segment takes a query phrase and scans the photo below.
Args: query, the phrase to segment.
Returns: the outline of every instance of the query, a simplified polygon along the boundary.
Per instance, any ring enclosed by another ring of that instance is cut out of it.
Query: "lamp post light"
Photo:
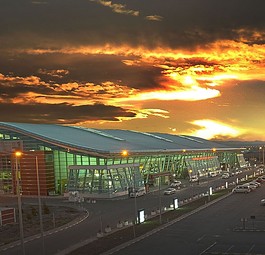
[[[259,149],[259,153],[260,151],[259,156],[259,163],[263,162],[262,163],[264,166],[264,146],[260,146]]]
[[[38,201],[39,212],[40,224],[40,228],[42,244],[42,254],[45,255],[45,249],[44,240],[44,236],[43,223],[42,210],[40,194],[40,188],[39,173],[39,169],[38,158],[37,156],[35,157],[36,171],[37,185]]]
[[[121,153],[123,157],[124,157],[128,156],[128,151],[127,150],[123,150]]]
[[[260,165],[261,161],[261,151],[262,147],[260,145],[258,153],[258,162]]]
[[[264,144],[262,147],[262,163],[264,167]]]
[[[162,215],[161,206],[162,208],[161,201],[161,176],[157,177],[159,178],[159,221],[161,225],[162,223]]]
[[[192,169],[190,169],[188,170],[189,176],[190,180],[192,176]]]
[[[209,157],[209,153],[207,149],[206,154],[206,166],[207,180],[207,186],[208,200],[209,203],[210,199],[210,194],[209,179],[210,176],[209,169],[208,161]]]
[[[137,208],[137,202],[136,198],[137,198],[136,186],[136,182],[135,169],[134,170],[133,174],[134,190],[134,203],[135,217],[135,221],[133,225],[133,231],[134,237],[135,239],[136,235],[135,224],[137,224],[138,211]]]
[[[207,179],[207,183],[208,185],[208,180],[210,175],[209,174],[209,169],[208,162],[209,154],[208,150],[206,150],[205,161],[206,165],[205,163],[206,169]]]
[[[134,196],[134,215],[135,219],[133,223],[133,235],[135,239],[136,237],[135,223],[136,225],[137,223],[138,212],[137,207],[137,202],[136,197],[137,199],[136,184],[136,175],[135,170],[136,169],[132,168],[131,173],[131,178],[130,178],[133,183],[133,187],[129,187],[132,188],[134,188],[129,192],[133,192]],[[129,153],[127,150],[122,150],[121,152],[121,156],[124,157],[128,157]]]
[[[20,173],[18,169],[18,159],[21,157],[22,153],[21,151],[16,151],[15,154],[15,159],[16,169],[15,173],[16,189],[17,196],[18,202],[19,223],[20,230],[20,234],[21,246],[22,254],[25,255],[25,251],[24,236],[23,222],[22,211],[21,194],[20,183],[21,177]]]
[[[207,157],[206,159],[207,165],[208,179],[207,177],[208,189],[208,201],[210,201],[211,197],[213,190],[212,192],[212,187],[209,187],[209,180],[208,180],[210,176],[209,172],[209,167],[211,171],[212,169],[213,171],[213,168],[216,174],[216,170],[213,166],[213,164],[212,159],[209,163],[209,159],[211,159],[214,157],[211,154],[214,154],[215,154],[216,150],[216,148],[212,148],[211,151],[212,153],[210,154],[210,153],[207,152]],[[211,172],[210,170],[210,174]]]

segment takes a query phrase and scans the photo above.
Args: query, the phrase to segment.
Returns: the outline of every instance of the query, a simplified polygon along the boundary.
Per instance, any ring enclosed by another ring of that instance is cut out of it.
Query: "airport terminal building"
[[[201,177],[224,170],[233,171],[238,168],[245,167],[246,163],[243,156],[242,148],[232,148],[197,137],[182,135],[175,135],[163,133],[148,133],[129,130],[99,129],[92,129],[84,127],[46,124],[12,123],[0,122],[0,193],[9,194],[16,194],[17,190],[16,180],[19,179],[20,192],[24,195],[36,195],[38,185],[41,195],[49,195],[64,194],[70,191],[79,191],[83,196],[92,197],[111,197],[126,194],[129,188],[144,187],[148,190],[151,185],[158,185],[158,180],[162,183],[168,183],[174,179],[182,178],[189,178],[194,175]],[[20,155],[15,153],[18,151],[23,153]]]

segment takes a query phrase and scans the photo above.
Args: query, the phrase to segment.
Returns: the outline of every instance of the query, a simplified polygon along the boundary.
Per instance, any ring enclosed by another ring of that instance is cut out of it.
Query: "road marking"
[[[234,246],[235,245],[231,245],[226,251],[226,253],[230,251]]]
[[[200,255],[204,254],[206,252],[214,246],[216,245],[216,242],[213,243],[213,244],[208,247],[203,251],[198,255]]]
[[[255,246],[255,244],[253,244],[250,248],[248,252],[249,253],[252,251]]]
[[[205,236],[205,235],[202,236],[197,239],[197,242],[201,241]]]
[[[109,255],[121,250],[129,246],[133,243],[135,243],[146,238],[178,222],[206,208],[216,203],[221,200],[225,199],[227,197],[232,195],[232,193],[228,193],[228,194],[223,196],[208,203],[200,207],[173,220],[160,227],[156,228],[145,234],[133,240],[134,241],[131,240],[127,242],[117,246],[101,254],[104,255]],[[202,253],[200,254],[202,254],[216,244],[216,242],[215,242]]]

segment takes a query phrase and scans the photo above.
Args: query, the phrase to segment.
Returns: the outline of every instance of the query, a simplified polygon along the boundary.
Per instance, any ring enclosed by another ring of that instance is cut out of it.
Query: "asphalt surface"
[[[201,255],[204,254],[249,254],[265,254],[265,206],[261,206],[260,200],[265,197],[265,183],[263,186],[248,194],[234,194],[214,204],[209,207],[182,220],[158,232],[139,241],[125,244],[113,251],[107,252],[106,254],[122,255],[161,254]]]
[[[78,224],[63,228],[59,231],[55,230],[45,234],[44,238],[45,250],[46,255],[60,254],[65,254],[75,246],[94,239],[99,231],[109,225],[113,228],[115,228],[118,222],[127,220],[131,221],[134,219],[136,209],[141,208],[145,208],[147,216],[148,214],[149,216],[152,210],[158,209],[160,203],[162,207],[169,207],[175,197],[176,197],[180,200],[184,200],[202,193],[208,192],[210,186],[214,188],[217,187],[224,186],[226,181],[235,184],[236,178],[244,177],[246,173],[241,173],[243,174],[228,179],[212,178],[202,181],[198,184],[193,184],[185,183],[185,187],[178,190],[176,194],[168,196],[164,196],[163,193],[156,190],[142,197],[138,197],[137,199],[125,197],[111,200],[99,200],[95,203],[88,203],[76,204],[76,206],[80,206],[89,211],[89,217],[85,219]],[[27,239],[25,245],[26,255],[35,255],[36,253],[41,254],[40,248],[41,246],[41,242],[40,238],[32,238],[31,240]],[[18,242],[11,247],[6,247],[6,249],[0,249],[0,255],[14,255],[21,254],[21,249]],[[66,201],[58,199],[47,199],[45,201],[47,205],[50,203],[70,203]],[[23,202],[31,202],[35,199],[23,198]],[[14,205],[17,200],[13,200]]]

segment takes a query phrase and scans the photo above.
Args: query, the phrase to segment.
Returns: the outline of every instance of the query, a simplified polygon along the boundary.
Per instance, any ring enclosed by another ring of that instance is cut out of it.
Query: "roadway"
[[[50,234],[46,233],[44,238],[45,250],[45,254],[66,254],[67,248],[71,247],[86,240],[95,238],[97,233],[108,225],[115,229],[118,222],[127,220],[130,221],[134,220],[136,209],[145,208],[146,214],[150,215],[152,210],[157,210],[160,203],[162,207],[168,207],[172,202],[174,197],[176,197],[180,200],[184,200],[195,195],[207,192],[210,186],[214,188],[225,184],[225,182],[230,182],[235,183],[236,178],[241,178],[245,176],[247,172],[244,172],[239,175],[232,177],[227,180],[219,177],[209,178],[201,181],[200,184],[193,184],[185,183],[185,187],[177,191],[177,194],[167,196],[163,196],[162,191],[155,190],[142,197],[134,198],[123,197],[109,200],[99,200],[95,203],[82,203],[75,206],[80,206],[89,211],[89,217],[80,223],[69,228],[66,228],[61,231]],[[36,251],[40,251],[41,243],[40,237],[35,239],[26,241],[25,245],[26,255],[36,254]],[[2,255],[15,255],[20,254],[20,245],[15,245],[14,247],[3,250],[0,249]],[[71,202],[60,199],[45,199],[45,203],[48,205],[54,203],[66,204]],[[24,203],[35,201],[31,198],[23,198]]]
[[[265,254],[265,245],[264,241],[265,225],[265,207],[260,205],[260,200],[265,197],[265,185],[248,194],[233,194],[225,199],[218,202],[203,210],[188,217],[150,236],[132,244],[123,249],[123,248],[116,252],[107,252],[106,254],[120,255],[127,254],[125,255],[158,254],[181,254],[186,255],[221,254],[246,254],[250,255],[259,254]]]

